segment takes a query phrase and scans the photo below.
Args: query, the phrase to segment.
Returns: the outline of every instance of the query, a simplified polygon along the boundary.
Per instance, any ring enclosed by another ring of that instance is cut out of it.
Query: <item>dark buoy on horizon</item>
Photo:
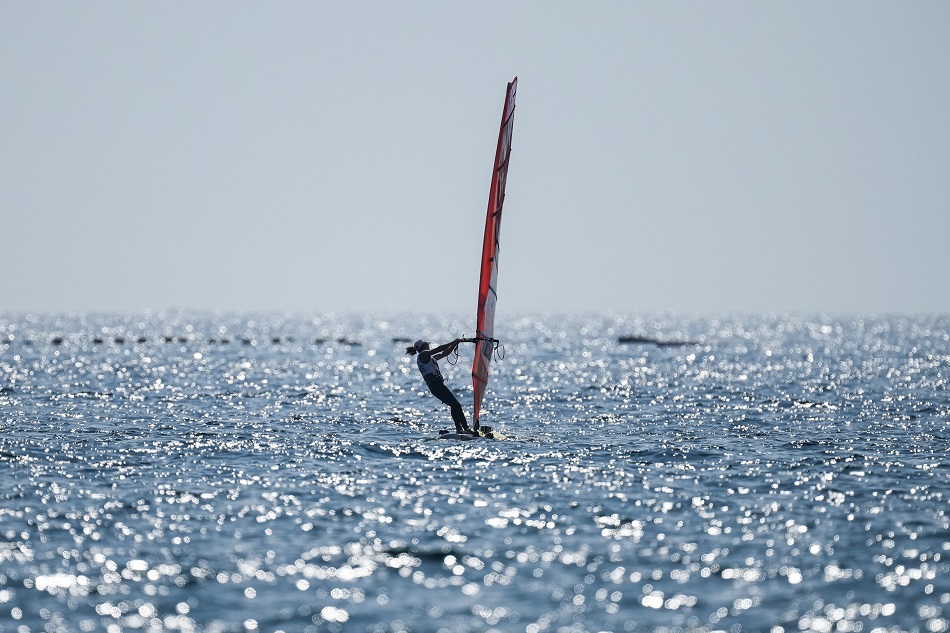
[[[633,335],[628,335],[624,336],[619,336],[617,340],[621,344],[649,344],[656,345],[660,347],[681,346],[700,345],[701,343],[697,341],[664,341],[648,337]]]

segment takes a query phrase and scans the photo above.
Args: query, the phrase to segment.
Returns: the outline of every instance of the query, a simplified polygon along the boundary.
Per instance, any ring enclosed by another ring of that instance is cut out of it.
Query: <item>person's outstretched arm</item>
[[[453,353],[462,340],[457,338],[452,341],[434,348],[430,353],[432,358],[436,360],[440,360]]]

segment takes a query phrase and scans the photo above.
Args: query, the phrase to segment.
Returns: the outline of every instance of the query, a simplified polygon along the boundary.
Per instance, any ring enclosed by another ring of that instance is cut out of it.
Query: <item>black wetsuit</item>
[[[458,400],[445,384],[437,363],[429,354],[429,362],[423,362],[421,353],[417,359],[417,364],[431,393],[443,403],[450,407],[452,416],[457,432],[470,432],[462,406]]]

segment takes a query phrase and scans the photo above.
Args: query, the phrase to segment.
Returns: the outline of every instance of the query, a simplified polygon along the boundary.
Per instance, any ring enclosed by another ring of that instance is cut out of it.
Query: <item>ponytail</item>
[[[406,351],[407,355],[414,356],[417,352],[416,348],[414,346],[410,346],[406,348]]]

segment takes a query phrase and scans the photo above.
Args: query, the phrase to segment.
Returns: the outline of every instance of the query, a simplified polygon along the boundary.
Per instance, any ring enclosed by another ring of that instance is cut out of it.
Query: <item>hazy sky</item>
[[[539,311],[711,311],[950,312],[950,3],[946,2],[387,2],[0,2],[0,217],[3,237],[0,311],[203,308],[241,310],[475,312],[479,256],[491,167],[507,81],[520,77],[501,248],[498,315]]]

